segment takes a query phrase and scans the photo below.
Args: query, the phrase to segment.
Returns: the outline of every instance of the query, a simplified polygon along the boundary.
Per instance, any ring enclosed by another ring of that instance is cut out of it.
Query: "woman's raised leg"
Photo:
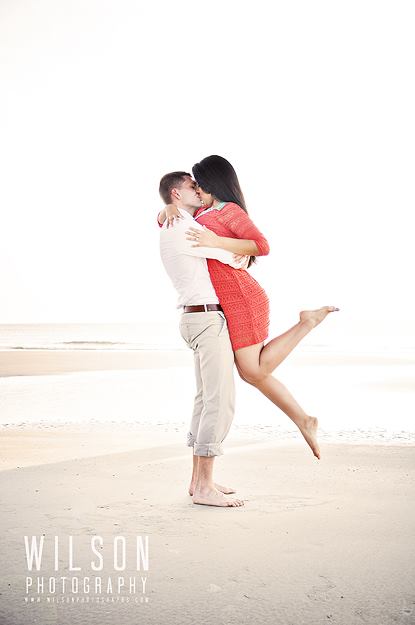
[[[319,309],[307,311],[300,311],[300,321],[287,331],[271,340],[262,348],[259,354],[258,366],[263,373],[271,373],[291,352],[306,335],[315,327],[324,320],[327,315],[331,312],[340,310],[333,306],[326,306]]]
[[[316,457],[321,458],[316,436],[318,424],[317,418],[307,415],[285,386],[271,375],[272,371],[287,357],[300,341],[330,313],[340,310],[333,306],[326,306],[319,309],[300,312],[300,321],[294,326],[281,335],[271,340],[265,345],[261,343],[242,348],[235,351],[235,361],[240,377],[258,389],[287,415],[297,426]]]

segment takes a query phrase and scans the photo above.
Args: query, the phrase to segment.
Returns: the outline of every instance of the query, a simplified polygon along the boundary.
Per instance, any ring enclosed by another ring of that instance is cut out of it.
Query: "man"
[[[183,218],[177,221],[172,229],[166,221],[160,231],[160,252],[163,264],[178,293],[178,308],[183,308],[180,331],[188,346],[193,349],[197,388],[187,445],[193,447],[193,472],[189,491],[195,504],[229,507],[242,506],[244,501],[224,496],[235,491],[212,482],[214,458],[223,453],[221,445],[230,428],[234,413],[234,389],[233,370],[234,358],[225,318],[210,280],[206,258],[213,258],[237,268],[241,267],[230,252],[214,248],[193,247],[191,241],[187,240],[186,231],[189,227],[202,228],[192,217],[194,213],[202,204],[197,192],[195,182],[187,172],[174,172],[164,175],[160,182],[160,194],[165,204],[175,203]]]

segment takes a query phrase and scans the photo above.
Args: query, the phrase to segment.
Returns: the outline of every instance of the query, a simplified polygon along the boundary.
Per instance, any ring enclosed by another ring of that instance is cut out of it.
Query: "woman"
[[[318,423],[317,418],[307,415],[282,383],[271,375],[274,370],[304,337],[330,313],[339,309],[328,305],[317,310],[301,311],[299,322],[283,334],[263,344],[268,335],[269,319],[269,303],[266,293],[247,271],[233,268],[213,259],[207,260],[211,280],[227,320],[231,340],[235,356],[235,361],[240,377],[260,391],[286,414],[297,426],[316,457],[321,458],[316,436]],[[269,254],[268,242],[249,218],[244,199],[235,170],[226,159],[214,155],[206,158],[192,168],[203,206],[195,213],[194,218],[206,228],[202,231],[192,228],[187,233],[189,239],[194,241],[195,246],[217,247],[231,251],[235,254],[251,256],[248,266],[254,261],[256,256]],[[166,215],[170,222],[180,215],[173,204],[166,206]]]

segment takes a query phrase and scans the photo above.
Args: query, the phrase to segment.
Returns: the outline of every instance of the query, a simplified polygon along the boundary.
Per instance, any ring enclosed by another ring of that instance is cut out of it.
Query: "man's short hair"
[[[183,184],[185,177],[191,177],[191,174],[181,171],[175,171],[177,172],[172,172],[165,175],[161,178],[159,188],[159,192],[161,197],[166,204],[171,204],[171,192],[174,187],[179,187]]]

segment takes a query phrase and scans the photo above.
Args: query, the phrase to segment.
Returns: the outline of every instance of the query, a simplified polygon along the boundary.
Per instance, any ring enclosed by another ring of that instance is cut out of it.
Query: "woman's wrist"
[[[178,211],[179,213],[177,206],[174,204],[173,203],[165,205],[164,209],[166,213],[167,216],[172,215],[178,214]]]
[[[163,224],[167,217],[167,215],[165,209],[162,209],[158,214],[158,222],[161,224]]]

